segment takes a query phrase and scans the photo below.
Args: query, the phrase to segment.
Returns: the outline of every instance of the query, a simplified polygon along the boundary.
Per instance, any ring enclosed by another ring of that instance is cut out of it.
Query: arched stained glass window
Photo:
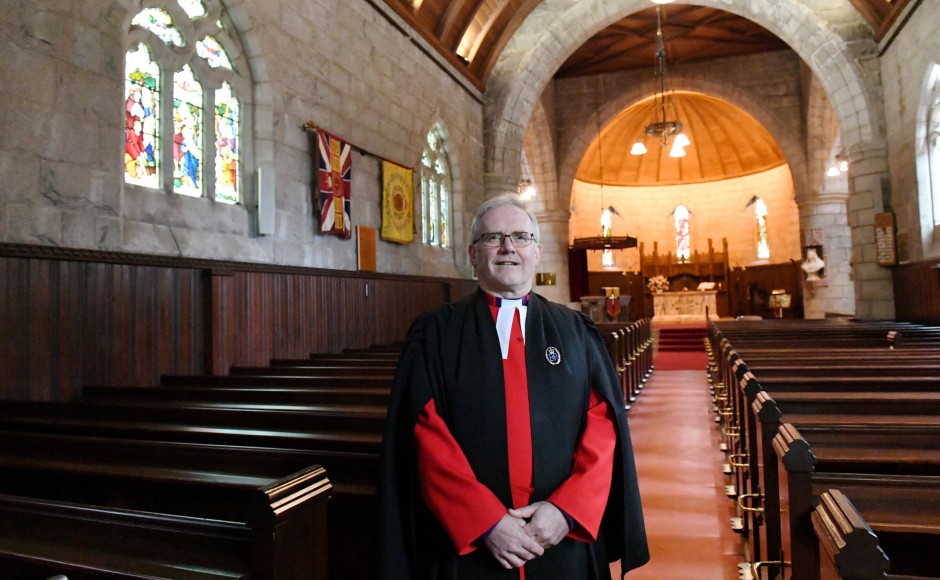
[[[935,226],[940,226],[940,82],[937,82],[933,88],[927,120],[927,133],[926,137],[927,153],[927,163],[929,174],[931,195],[933,210],[933,221]]]
[[[250,95],[251,85],[238,71],[247,69],[242,52],[231,47],[238,40],[219,0],[144,0],[147,5],[134,16],[128,36],[132,47],[125,54],[126,71],[124,108],[126,117],[125,182],[193,197],[205,197],[224,203],[241,203],[241,180],[245,158],[242,134],[245,129],[245,95]],[[190,30],[198,30],[202,40],[185,37]],[[172,52],[160,48],[161,43],[176,47]],[[187,17],[196,21],[190,27],[183,22]],[[209,14],[218,15],[218,19],[206,20]],[[159,133],[162,125],[168,134]]]
[[[222,87],[215,92],[215,169],[216,175],[215,188],[217,200],[228,203],[236,203],[238,199],[237,187],[240,162],[239,158],[240,152],[238,140],[239,130],[239,102],[234,96],[228,83],[223,83]]]
[[[757,256],[758,259],[770,259],[770,254],[767,227],[767,208],[765,202],[757,197],[754,203],[756,224]]]
[[[124,155],[125,181],[149,187],[157,187],[159,183],[158,161],[160,153],[159,120],[160,100],[159,96],[160,76],[159,66],[154,62],[147,47],[140,43],[137,48],[126,53],[125,66],[125,90],[124,101],[126,138]]]
[[[203,93],[201,85],[195,78],[188,64],[174,75],[174,97],[173,118],[174,136],[173,140],[174,174],[174,192],[199,198],[202,194],[202,167],[203,151],[202,146],[203,104]]]
[[[421,174],[422,208],[422,239],[424,243],[445,248],[450,246],[449,210],[451,191],[451,179],[448,161],[440,131],[436,127],[427,134],[427,146],[422,153]]]
[[[683,205],[678,205],[673,212],[676,236],[676,255],[679,263],[686,263],[690,261],[691,252],[690,235],[690,213],[687,207]]]

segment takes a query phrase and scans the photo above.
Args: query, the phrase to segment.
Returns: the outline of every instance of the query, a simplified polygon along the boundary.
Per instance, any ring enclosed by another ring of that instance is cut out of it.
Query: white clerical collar
[[[526,319],[527,305],[527,297],[524,298],[514,299],[503,298],[498,301],[499,307],[496,322],[496,327],[500,343],[502,358],[504,359],[508,358],[509,345],[515,311],[519,311],[520,322],[523,340],[525,340]]]

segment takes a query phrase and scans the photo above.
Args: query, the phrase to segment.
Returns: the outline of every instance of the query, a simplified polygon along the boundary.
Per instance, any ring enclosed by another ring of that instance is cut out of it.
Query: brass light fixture
[[[659,83],[659,88],[653,99],[653,109],[654,121],[645,127],[644,133],[646,137],[653,137],[659,140],[663,148],[670,147],[669,156],[676,158],[685,157],[685,147],[691,146],[691,142],[683,130],[683,125],[677,118],[674,104],[671,95],[667,94],[665,86],[666,69],[664,44],[662,31],[660,6],[656,6],[657,23],[656,40],[657,44],[656,57],[656,72]],[[642,137],[631,148],[631,155],[642,155],[648,152]],[[669,144],[670,137],[673,137],[671,148]],[[666,3],[653,0],[657,4]],[[670,112],[674,118],[670,120]]]

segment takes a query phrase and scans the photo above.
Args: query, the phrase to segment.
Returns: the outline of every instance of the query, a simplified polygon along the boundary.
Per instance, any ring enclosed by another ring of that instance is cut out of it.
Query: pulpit
[[[716,291],[679,291],[677,292],[662,292],[653,294],[653,304],[654,320],[658,322],[706,322],[706,312],[709,319],[717,319]]]

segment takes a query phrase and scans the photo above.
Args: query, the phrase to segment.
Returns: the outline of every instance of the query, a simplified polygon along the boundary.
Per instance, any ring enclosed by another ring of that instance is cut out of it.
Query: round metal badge
[[[557,348],[553,346],[549,346],[545,351],[545,355],[548,362],[553,365],[558,365],[561,361],[561,353]]]

